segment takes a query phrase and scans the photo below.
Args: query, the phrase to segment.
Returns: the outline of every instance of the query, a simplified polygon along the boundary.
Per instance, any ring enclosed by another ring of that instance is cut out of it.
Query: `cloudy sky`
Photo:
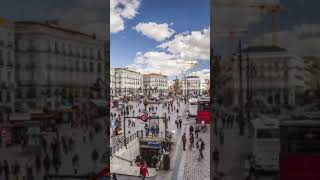
[[[210,54],[210,0],[173,0],[111,0],[110,5],[111,61],[112,67],[128,67],[145,73],[150,72],[163,73],[173,78],[176,76],[181,76],[181,72],[186,71],[187,75],[196,72],[197,75],[205,78],[209,78]],[[199,66],[192,66],[191,63],[195,64],[197,61]]]
[[[244,34],[238,35],[238,40],[241,39],[246,42],[257,41],[257,38],[260,19],[258,8],[249,8],[248,4],[263,2],[272,3],[280,2],[287,10],[287,12],[283,13],[278,16],[278,30],[280,31],[278,34],[278,41],[281,46],[286,48],[293,53],[301,56],[308,55],[315,55],[320,56],[320,20],[318,10],[320,4],[320,0],[309,0],[305,1],[301,0],[216,0],[218,5],[214,7],[214,27],[216,27],[215,32],[228,31],[232,29],[236,31],[249,30],[249,35]],[[229,47],[229,39],[227,35],[223,33],[214,33],[213,36],[214,46],[217,51],[222,54],[228,52],[226,47]],[[265,39],[265,43],[271,43],[272,36],[271,35],[271,16],[269,15],[266,19],[265,33],[266,31]],[[234,4],[231,6],[221,6],[221,1],[225,4]]]
[[[94,33],[98,35],[102,38],[106,38],[107,31],[108,25],[109,14],[106,9],[107,9],[108,5],[106,0],[29,0],[25,1],[17,0],[1,0],[0,15],[12,20],[30,20],[39,21],[59,19],[64,24],[71,27],[90,34]]]

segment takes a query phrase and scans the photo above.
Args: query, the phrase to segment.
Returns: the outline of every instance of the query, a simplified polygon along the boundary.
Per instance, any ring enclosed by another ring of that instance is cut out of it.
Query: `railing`
[[[113,141],[113,146],[111,147],[112,149],[112,155],[114,154],[125,146],[125,143],[124,138],[122,135],[121,137],[114,140]],[[134,140],[139,138],[143,138],[143,130],[140,130],[136,132],[135,133],[130,135],[127,137],[126,138],[126,144],[128,144]]]

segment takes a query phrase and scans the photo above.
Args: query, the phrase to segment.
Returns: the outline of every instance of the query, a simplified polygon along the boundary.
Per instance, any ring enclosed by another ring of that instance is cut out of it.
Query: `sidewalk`
[[[213,134],[215,145],[218,149],[220,153],[220,161],[218,169],[218,171],[226,175],[223,180],[240,180],[245,178],[245,161],[249,152],[251,147],[250,140],[246,134],[242,136],[239,136],[239,130],[237,126],[236,125],[232,128],[225,128],[224,131],[224,143],[222,146],[219,141],[219,136],[217,137],[216,138]]]
[[[185,162],[183,174],[183,180],[209,180],[210,178],[210,134],[209,127],[206,133],[199,133],[199,137],[203,140],[205,144],[205,148],[203,152],[204,158],[202,161],[198,161],[199,154],[199,150],[198,149],[188,150],[185,151]]]

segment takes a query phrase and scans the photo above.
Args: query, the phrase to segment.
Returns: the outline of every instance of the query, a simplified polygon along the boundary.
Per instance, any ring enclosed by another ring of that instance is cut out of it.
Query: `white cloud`
[[[205,80],[206,79],[210,79],[210,69],[201,69],[203,70],[193,72],[188,75],[192,75],[200,77],[200,79]]]
[[[320,56],[320,24],[315,24],[311,25],[307,24],[301,24],[303,25],[296,26],[292,29],[279,31],[278,34],[278,44],[282,47],[286,48],[290,53],[300,56]],[[269,33],[265,34],[264,39],[265,44],[269,44],[273,43],[272,40],[272,33]],[[260,38],[258,37],[252,42],[255,43],[259,43]]]
[[[161,73],[170,76],[175,76],[189,69],[190,69],[190,64],[185,61],[182,59],[177,58],[175,55],[169,54],[165,52],[154,51],[150,51],[143,54],[139,52],[136,55],[135,60],[134,58],[134,63],[128,66],[130,68],[143,73]],[[197,61],[193,61],[194,64]]]
[[[140,6],[141,2],[141,0],[110,0],[110,32],[112,33],[116,33],[121,31],[124,30],[125,26],[124,25],[124,21],[127,19],[131,19],[135,17],[138,13],[138,10]]]
[[[190,33],[186,32],[178,34],[175,35],[173,39],[165,42],[159,45],[158,48],[161,48],[166,50],[172,54],[180,58],[180,59],[191,60],[209,60],[210,58],[210,28],[209,28],[198,31],[193,31]]]
[[[140,23],[136,25],[133,29],[137,30],[136,31],[141,33],[146,36],[159,42],[163,41],[171,37],[175,32],[173,29],[171,29],[167,23],[159,24],[153,22],[149,22],[147,23]],[[172,24],[173,23],[169,24],[172,25]]]

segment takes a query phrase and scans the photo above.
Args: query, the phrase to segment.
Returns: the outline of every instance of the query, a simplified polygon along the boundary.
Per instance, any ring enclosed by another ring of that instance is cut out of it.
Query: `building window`
[[[11,102],[11,93],[9,92],[7,92],[6,100],[8,103]]]
[[[90,72],[94,72],[94,67],[92,62],[90,62],[89,66],[89,70]]]
[[[99,62],[97,65],[97,70],[100,75],[101,72],[101,66]]]

